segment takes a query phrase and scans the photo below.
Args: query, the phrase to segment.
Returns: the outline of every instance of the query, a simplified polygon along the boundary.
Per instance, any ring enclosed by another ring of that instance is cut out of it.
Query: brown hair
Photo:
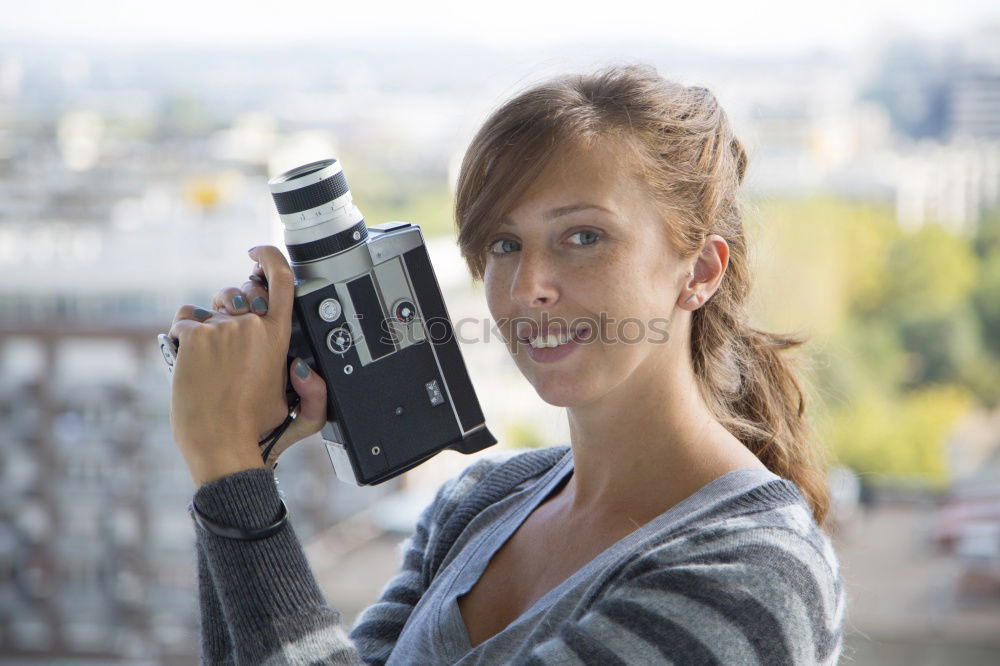
[[[667,234],[680,256],[688,259],[700,251],[708,235],[719,234],[730,246],[727,272],[716,293],[692,315],[691,336],[692,362],[701,393],[715,417],[774,473],[797,484],[819,525],[825,520],[829,499],[823,455],[805,413],[806,397],[797,377],[797,364],[780,352],[804,344],[805,337],[764,332],[748,325],[746,301],[751,289],[751,272],[738,195],[748,165],[747,151],[734,135],[727,116],[710,90],[664,80],[651,66],[615,66],[593,74],[564,76],[529,88],[495,110],[472,140],[463,160],[457,184],[456,213],[459,246],[475,280],[484,279],[487,238],[560,148],[607,138],[625,142],[638,158],[632,166],[645,182],[665,217]]]

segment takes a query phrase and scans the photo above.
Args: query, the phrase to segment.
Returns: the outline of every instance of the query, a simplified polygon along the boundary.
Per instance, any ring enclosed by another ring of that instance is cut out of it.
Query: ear
[[[716,234],[711,234],[707,238],[693,265],[689,270],[686,281],[680,295],[678,306],[689,311],[694,311],[707,302],[716,291],[721,283],[728,265],[729,253],[728,245],[724,238]]]

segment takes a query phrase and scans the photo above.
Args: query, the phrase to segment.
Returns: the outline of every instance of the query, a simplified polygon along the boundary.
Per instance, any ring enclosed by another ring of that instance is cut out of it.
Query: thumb
[[[266,464],[273,465],[280,454],[295,443],[320,431],[326,422],[327,406],[327,389],[324,380],[301,359],[294,359],[289,368],[289,375],[293,388],[299,396],[299,415],[289,426],[272,448]]]
[[[326,422],[327,406],[327,387],[322,378],[304,361],[300,359],[295,359],[290,366],[289,375],[294,389],[300,398],[299,413],[296,424],[310,424],[314,428],[304,436],[318,432]]]

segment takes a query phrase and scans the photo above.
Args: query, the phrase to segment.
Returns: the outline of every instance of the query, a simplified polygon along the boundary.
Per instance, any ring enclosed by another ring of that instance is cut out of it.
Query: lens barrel
[[[273,178],[268,183],[275,205],[285,229],[285,240],[291,261],[298,263],[316,261],[344,251],[364,242],[368,235],[362,214],[353,204],[348,183],[338,160],[331,158],[296,167]]]
[[[296,168],[270,181],[272,196],[279,214],[288,214],[301,213],[333,201],[350,192],[343,170],[327,175],[323,173],[331,164],[336,164],[336,160],[324,160],[324,161]],[[276,191],[275,185],[279,186],[280,191]],[[289,186],[294,189],[284,189]]]

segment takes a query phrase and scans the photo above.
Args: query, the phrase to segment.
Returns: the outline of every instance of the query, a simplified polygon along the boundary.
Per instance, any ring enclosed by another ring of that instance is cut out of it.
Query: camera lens
[[[293,180],[321,170],[326,165],[325,161],[316,166],[309,165],[293,170],[288,174],[287,181]]]
[[[318,261],[361,244],[368,237],[362,214],[353,204],[350,190],[340,164],[336,159],[326,159],[297,167],[272,178],[268,184],[276,207],[285,229],[285,239],[290,258],[295,264]]]

